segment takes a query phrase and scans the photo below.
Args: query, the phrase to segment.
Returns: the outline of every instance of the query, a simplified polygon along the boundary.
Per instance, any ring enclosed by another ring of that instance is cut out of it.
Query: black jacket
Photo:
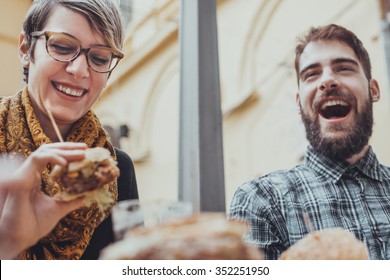
[[[115,148],[117,156],[118,167],[120,170],[120,175],[118,179],[118,201],[130,199],[138,199],[138,192],[136,179],[134,166],[132,161],[130,157],[123,151],[117,148]],[[81,258],[85,260],[91,260],[98,259],[101,250],[109,244],[114,241],[112,222],[111,215],[110,215],[97,227],[86,250]]]

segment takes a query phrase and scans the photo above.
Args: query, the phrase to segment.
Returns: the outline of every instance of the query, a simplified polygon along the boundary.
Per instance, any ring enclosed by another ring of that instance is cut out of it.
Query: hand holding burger
[[[96,200],[103,209],[113,201],[113,199],[106,188],[104,188],[105,185],[114,181],[119,175],[119,169],[117,166],[117,162],[112,158],[110,153],[107,149],[100,147],[93,148],[90,148],[85,151],[85,156],[84,160],[72,162],[65,166],[55,166],[52,172],[52,179],[63,187],[63,192],[57,195],[57,199],[67,201],[72,200],[80,196],[84,196],[87,198],[86,203],[88,203],[93,200]]]
[[[23,250],[33,245],[42,237],[46,235],[53,229],[60,219],[70,212],[82,206],[83,202],[81,198],[70,201],[59,201],[47,195],[40,190],[41,186],[41,173],[46,167],[48,163],[64,166],[68,163],[74,161],[78,161],[84,158],[84,152],[87,147],[84,143],[74,143],[66,142],[64,143],[55,143],[42,145],[27,158],[23,163],[2,159],[0,165],[0,259],[8,259],[14,257]]]

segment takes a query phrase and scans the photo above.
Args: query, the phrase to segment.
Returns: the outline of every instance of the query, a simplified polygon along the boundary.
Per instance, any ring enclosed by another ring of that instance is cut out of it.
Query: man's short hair
[[[311,42],[324,41],[332,41],[332,40],[341,42],[352,48],[354,52],[362,66],[365,74],[368,80],[371,80],[371,64],[370,60],[369,55],[363,44],[354,33],[347,29],[341,26],[334,24],[331,24],[323,26],[310,28],[308,32],[298,39],[298,43],[295,50],[296,57],[295,58],[295,68],[297,76],[297,81],[299,85],[299,61],[302,54],[307,45]]]

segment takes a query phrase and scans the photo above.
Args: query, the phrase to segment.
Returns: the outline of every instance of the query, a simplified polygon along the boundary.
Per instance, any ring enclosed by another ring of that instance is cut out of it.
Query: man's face
[[[306,136],[311,145],[319,152],[332,158],[345,160],[361,151],[367,144],[372,132],[373,121],[372,102],[379,100],[379,89],[376,80],[368,81],[361,65],[353,50],[345,44],[332,40],[313,42],[309,43],[300,57],[299,78],[299,92],[297,96],[297,102],[300,107],[302,117],[306,130]]]

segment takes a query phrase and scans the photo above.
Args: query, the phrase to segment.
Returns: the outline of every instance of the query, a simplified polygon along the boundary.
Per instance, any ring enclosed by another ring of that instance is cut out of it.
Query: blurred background
[[[389,127],[390,115],[388,60],[390,49],[385,47],[389,39],[388,15],[389,0],[218,0],[217,5],[217,15],[223,139],[225,190],[227,208],[237,186],[245,181],[273,170],[290,168],[302,161],[307,145],[303,128],[295,102],[297,87],[294,66],[294,50],[297,37],[310,27],[331,23],[341,24],[356,33],[365,45],[371,57],[374,77],[378,80],[381,90],[381,100],[374,105],[374,132],[371,143],[380,161],[390,166],[390,131]],[[178,175],[180,80],[180,50],[179,46],[180,0],[120,0],[127,28],[124,47],[125,57],[114,71],[107,87],[94,109],[111,135],[113,142],[128,153],[134,161],[141,200],[166,199],[176,199],[178,195]],[[33,0],[0,0],[0,72],[1,86],[0,95],[12,95],[22,88],[22,70],[18,57],[18,39],[24,15]]]

